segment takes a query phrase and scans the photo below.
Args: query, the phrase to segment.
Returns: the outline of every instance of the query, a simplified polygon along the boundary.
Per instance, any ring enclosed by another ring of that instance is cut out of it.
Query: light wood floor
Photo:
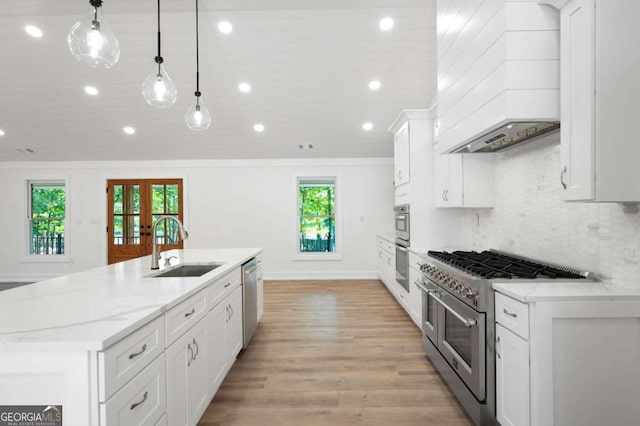
[[[203,426],[226,425],[296,425],[473,425],[424,354],[419,331],[379,280],[362,281],[265,281],[264,295],[265,305],[264,316],[248,349],[241,353],[199,424]]]

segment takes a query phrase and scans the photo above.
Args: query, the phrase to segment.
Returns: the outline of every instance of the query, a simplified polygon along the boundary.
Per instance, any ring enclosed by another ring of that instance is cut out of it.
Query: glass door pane
[[[113,190],[113,245],[141,245],[140,224],[140,186],[137,184],[123,184],[121,185],[114,185]]]

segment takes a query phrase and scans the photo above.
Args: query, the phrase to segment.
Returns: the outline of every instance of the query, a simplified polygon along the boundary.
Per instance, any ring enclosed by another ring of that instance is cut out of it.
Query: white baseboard
[[[378,279],[378,273],[374,271],[309,271],[294,271],[290,272],[264,272],[264,280],[350,280],[365,279],[369,280],[374,279]]]
[[[55,278],[63,274],[0,274],[0,282],[20,282],[31,283],[41,281],[48,279]]]

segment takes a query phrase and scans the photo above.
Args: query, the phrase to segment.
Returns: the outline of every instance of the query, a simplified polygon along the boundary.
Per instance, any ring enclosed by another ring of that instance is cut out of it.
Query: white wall
[[[605,280],[616,284],[640,287],[640,216],[637,205],[630,206],[608,203],[572,203],[561,201],[560,196],[562,189],[559,178],[561,172],[559,137],[558,132],[546,138],[497,154],[495,174],[495,209],[466,211],[463,229],[463,241],[465,246],[478,250],[493,248],[552,262],[559,263],[597,273]]]
[[[393,233],[393,159],[380,159],[252,160],[136,162],[92,162],[0,163],[0,193],[2,197],[0,216],[0,281],[35,280],[89,269],[106,264],[106,180],[120,178],[184,178],[185,226],[191,235],[185,243],[185,248],[250,247],[263,247],[266,278],[376,278],[375,237],[377,233]],[[327,261],[293,261],[296,216],[295,179],[297,174],[308,176],[338,176],[342,199],[343,260]],[[27,229],[26,216],[26,181],[32,179],[66,179],[68,183],[68,226],[65,238],[69,262],[45,263],[25,262]]]

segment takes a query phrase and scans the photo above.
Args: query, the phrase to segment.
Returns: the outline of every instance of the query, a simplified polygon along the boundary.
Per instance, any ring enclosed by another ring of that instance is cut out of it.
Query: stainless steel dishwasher
[[[258,261],[254,258],[242,265],[242,282],[243,304],[243,348],[247,348],[257,328],[258,321],[257,283],[257,273]]]

